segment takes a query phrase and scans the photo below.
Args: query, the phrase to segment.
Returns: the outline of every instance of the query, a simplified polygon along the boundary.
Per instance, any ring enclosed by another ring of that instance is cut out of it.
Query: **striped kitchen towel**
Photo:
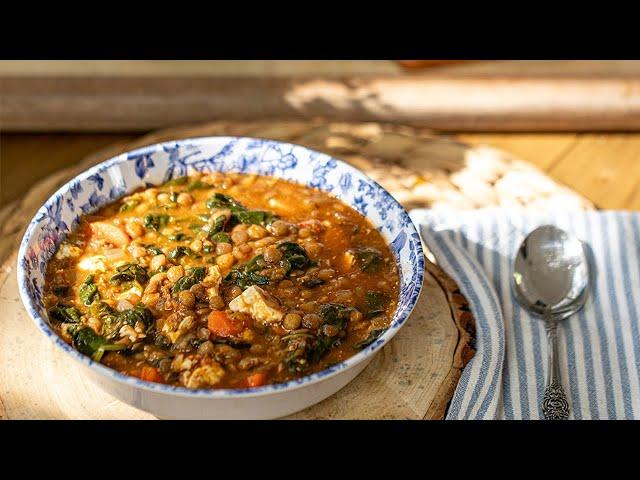
[[[536,214],[497,209],[487,209],[464,212],[425,210],[411,211],[412,219],[419,227],[423,240],[439,264],[457,283],[469,302],[476,321],[476,354],[464,370],[447,415],[448,419],[542,419],[540,407],[544,388],[547,359],[546,335],[542,321],[530,315],[517,304],[510,287],[511,262],[520,243],[531,230],[543,224],[553,224],[573,233],[586,243],[590,264],[592,285],[587,302],[581,311],[563,322],[558,330],[558,345],[561,375],[573,419],[639,419],[640,412],[640,214],[624,212],[559,212]]]

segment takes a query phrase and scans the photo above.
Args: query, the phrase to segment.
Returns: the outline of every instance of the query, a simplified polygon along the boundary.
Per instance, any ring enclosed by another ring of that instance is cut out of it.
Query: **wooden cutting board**
[[[0,247],[0,330],[0,418],[23,419],[149,419],[154,417],[112,398],[84,378],[72,360],[56,349],[34,326],[19,299],[15,269],[19,240],[29,219],[52,192],[83,169],[118,153],[148,144],[172,139],[208,135],[245,135],[290,141],[329,153],[356,165],[382,184],[408,208],[423,207],[440,208],[445,207],[468,208],[496,205],[534,209],[549,209],[559,205],[578,209],[593,208],[588,201],[551,180],[535,168],[502,152],[486,147],[471,148],[454,140],[432,135],[426,130],[371,123],[329,123],[314,122],[218,122],[156,132],[129,144],[115,145],[92,155],[37,184],[20,200],[0,209],[1,236],[4,240]],[[474,322],[467,303],[455,284],[432,262],[428,261],[423,293],[408,323],[352,383],[328,399],[290,417],[298,419],[333,418],[381,419],[440,419],[444,416],[462,370],[474,353]]]

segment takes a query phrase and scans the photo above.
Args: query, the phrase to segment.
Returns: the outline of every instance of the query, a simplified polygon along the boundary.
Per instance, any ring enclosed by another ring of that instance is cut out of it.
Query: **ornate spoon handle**
[[[545,419],[550,420],[563,420],[568,418],[569,414],[569,406],[567,398],[561,385],[558,365],[557,344],[557,322],[551,318],[547,318],[545,323],[548,345],[548,362],[547,381],[543,397],[542,410]]]

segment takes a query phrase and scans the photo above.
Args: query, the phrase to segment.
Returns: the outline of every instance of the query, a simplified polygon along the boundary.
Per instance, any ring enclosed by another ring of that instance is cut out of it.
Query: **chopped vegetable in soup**
[[[399,278],[394,258],[380,233],[360,214],[325,192],[278,179],[253,175],[212,173],[174,179],[156,188],[143,189],[81,219],[78,229],[66,238],[47,267],[45,304],[52,324],[62,338],[84,354],[123,373],[149,381],[193,388],[246,388],[282,382],[313,373],[345,359],[374,342],[388,328],[399,296]]]

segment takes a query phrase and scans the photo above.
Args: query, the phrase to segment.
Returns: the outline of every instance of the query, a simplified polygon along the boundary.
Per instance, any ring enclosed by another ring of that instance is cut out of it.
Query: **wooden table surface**
[[[595,203],[597,207],[607,209],[640,209],[640,134],[634,133],[547,133],[516,134],[474,133],[458,135],[460,139],[472,144],[486,144],[500,148],[534,164],[546,172],[550,177],[580,193]],[[26,134],[6,133],[0,135],[0,205],[20,196],[35,181],[54,171],[79,160],[89,153],[114,142],[129,141],[139,136],[139,133],[123,134]]]
[[[580,193],[593,202],[599,208],[640,210],[640,134],[625,133],[535,134],[471,134],[459,135],[462,140],[473,144],[484,143],[506,150],[523,159],[531,162],[547,173],[550,177]]]

